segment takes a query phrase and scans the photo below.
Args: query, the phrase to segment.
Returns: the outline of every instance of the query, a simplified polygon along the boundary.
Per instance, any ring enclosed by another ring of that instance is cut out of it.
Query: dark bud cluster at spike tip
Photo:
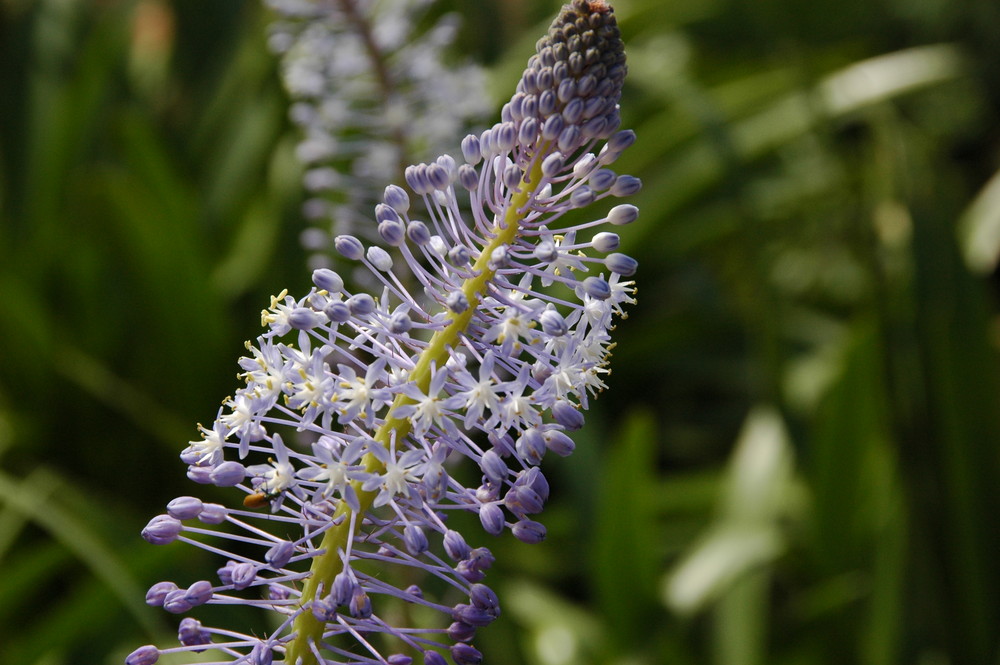
[[[541,142],[552,144],[565,155],[569,155],[591,140],[608,138],[619,128],[620,120],[618,104],[627,70],[625,52],[613,10],[608,4],[598,1],[577,0],[571,4],[566,4],[545,35],[536,43],[536,54],[530,58],[512,100],[503,107],[502,119],[516,124],[521,145],[537,145]]]

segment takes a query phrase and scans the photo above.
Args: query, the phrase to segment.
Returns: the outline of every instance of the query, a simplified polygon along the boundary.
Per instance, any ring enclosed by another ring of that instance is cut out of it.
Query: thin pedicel
[[[598,219],[569,224],[566,213],[638,191],[639,180],[608,168],[636,137],[621,130],[618,104],[627,67],[613,11],[607,3],[579,0],[563,8],[531,59],[498,124],[462,141],[463,164],[448,156],[406,168],[406,184],[422,205],[420,219],[406,189],[390,184],[375,212],[379,237],[399,255],[347,235],[336,237],[336,251],[367,269],[381,287],[376,295],[352,292],[332,269],[315,270],[312,290],[299,300],[280,293],[261,317],[266,330],[240,361],[246,385],[225,402],[216,419],[181,455],[194,482],[241,489],[251,507],[267,503],[267,512],[179,497],[142,532],[150,543],[186,542],[223,556],[217,582],[199,580],[185,588],[163,581],[150,588],[146,602],[179,614],[206,603],[250,605],[274,614],[276,627],[264,636],[205,626],[190,616],[181,621],[176,648],[140,647],[128,657],[128,665],[149,665],[165,653],[215,651],[225,663],[375,664],[408,665],[417,656],[427,665],[479,663],[482,657],[472,644],[477,630],[500,616],[499,598],[483,581],[494,560],[487,547],[475,547],[446,520],[452,510],[475,512],[486,534],[509,532],[527,544],[544,540],[546,528],[533,518],[543,510],[550,489],[539,464],[547,453],[570,455],[590,399],[603,389],[615,320],[633,300],[634,259],[618,252],[618,235],[601,229],[586,241],[577,237],[599,226],[628,224],[638,217],[635,206],[619,203]],[[479,485],[466,487],[451,472],[464,456],[481,470]]]

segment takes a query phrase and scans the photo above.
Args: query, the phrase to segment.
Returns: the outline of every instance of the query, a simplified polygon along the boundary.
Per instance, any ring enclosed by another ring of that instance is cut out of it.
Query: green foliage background
[[[996,261],[1000,245],[1000,6],[992,0],[667,0],[621,0],[616,6],[631,60],[622,116],[640,137],[618,166],[644,179],[640,221],[622,231],[624,250],[639,258],[639,304],[619,326],[610,391],[598,401],[572,458],[552,461],[554,498],[546,516],[551,538],[537,547],[482,536],[499,559],[488,580],[500,593],[505,615],[477,640],[489,663],[536,665],[1000,664],[998,299]],[[272,292],[306,290],[309,276],[298,244],[300,181],[276,63],[264,46],[266,15],[258,3],[229,0],[0,0],[0,591],[0,664],[23,665],[118,663],[140,643],[172,643],[175,618],[142,604],[152,582],[206,578],[221,563],[186,546],[151,547],[137,533],[172,497],[193,492],[227,504],[232,496],[187,482],[177,453],[236,386],[237,360]],[[463,48],[491,69],[497,100],[507,95],[558,2],[453,0],[442,5],[465,13]],[[259,625],[261,616],[219,617]]]

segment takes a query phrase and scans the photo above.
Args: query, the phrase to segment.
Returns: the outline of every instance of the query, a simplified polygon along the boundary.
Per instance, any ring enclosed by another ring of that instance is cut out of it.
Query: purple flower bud
[[[559,150],[567,154],[573,153],[580,145],[582,137],[581,129],[576,124],[568,124],[560,134],[557,143]]]
[[[528,514],[536,514],[542,511],[544,503],[539,495],[529,487],[515,485],[506,494],[504,500],[504,505],[517,517],[522,518]]]
[[[185,646],[192,646],[207,645],[211,643],[211,636],[209,632],[204,630],[200,621],[191,617],[185,617],[181,621],[178,627],[178,639],[181,644]],[[194,652],[199,653],[203,651],[199,649]]]
[[[443,656],[436,652],[428,650],[429,651],[424,651],[423,655],[424,665],[448,665]]]
[[[494,557],[488,548],[482,547],[473,549],[468,560],[477,570],[486,570],[490,569],[495,561]]]
[[[383,200],[385,204],[389,206],[401,215],[405,214],[408,210],[410,205],[410,201],[408,196],[404,189],[396,185],[388,185],[384,191]]]
[[[465,190],[470,191],[475,191],[478,187],[479,179],[479,175],[473,166],[468,164],[464,164],[458,168],[458,181]]]
[[[356,238],[349,235],[338,235],[334,240],[334,246],[338,253],[350,260],[360,260],[364,254],[364,245]]]
[[[556,337],[565,335],[569,330],[568,326],[563,316],[553,308],[548,308],[543,311],[539,317],[539,322],[541,323],[542,329],[546,334]]]
[[[250,586],[256,581],[257,573],[255,566],[251,563],[238,563],[231,567],[231,574],[232,586],[238,590],[244,589]]]
[[[447,632],[450,639],[456,642],[468,642],[475,638],[476,628],[466,623],[457,620],[448,627]]]
[[[288,564],[295,551],[294,543],[287,541],[282,541],[274,545],[265,553],[265,560],[272,568],[276,569],[281,568]]]
[[[470,305],[468,299],[462,291],[451,291],[446,298],[446,304],[449,309],[456,314],[460,314],[468,309]]]
[[[305,307],[296,307],[288,314],[288,322],[292,329],[299,330],[309,330],[326,322],[324,315],[309,308]]]
[[[158,515],[151,520],[141,532],[142,537],[148,542],[155,545],[161,545],[170,543],[174,541],[182,529],[182,523],[178,520],[168,515]]]
[[[399,335],[404,334],[412,328],[413,322],[407,312],[403,311],[392,313],[387,325],[388,329],[394,334]]]
[[[371,616],[372,611],[371,602],[367,594],[360,586],[356,586],[351,597],[349,604],[349,610],[352,617],[359,618],[367,618]]]
[[[190,610],[193,606],[187,598],[187,591],[183,589],[177,589],[166,594],[163,604],[163,608],[170,613],[181,614]]]
[[[223,585],[231,585],[233,581],[233,568],[237,565],[237,561],[229,560],[225,565],[216,571],[219,578]]]
[[[602,116],[598,116],[590,119],[583,124],[581,130],[582,135],[587,138],[600,138],[604,135],[608,124],[606,118]],[[585,109],[585,116],[589,111],[589,109]],[[603,104],[603,100],[595,100],[593,101],[601,101]]]
[[[614,183],[616,181],[617,175],[614,171],[607,169],[599,169],[592,174],[589,179],[589,184],[594,190],[603,191],[611,187]]]
[[[443,191],[449,187],[452,181],[451,175],[447,169],[438,164],[428,164],[427,171],[427,175],[430,183],[434,189]]]
[[[626,225],[635,221],[638,216],[638,208],[630,204],[620,204],[611,209],[606,219],[610,223],[614,225]]]
[[[237,485],[244,480],[246,473],[244,466],[238,462],[234,461],[225,461],[215,467],[211,473],[212,484],[221,487],[231,487]]]
[[[543,435],[547,448],[556,454],[565,457],[571,454],[575,448],[575,442],[567,435],[563,432],[558,430],[547,430]]]
[[[640,191],[642,184],[640,179],[629,175],[623,175],[618,177],[614,185],[611,187],[610,192],[614,197],[625,197],[633,195]]]
[[[471,261],[471,256],[467,248],[461,245],[457,245],[449,249],[448,256],[451,263],[456,266],[461,266],[468,265]]]
[[[596,157],[591,153],[585,153],[578,158],[575,162],[572,170],[575,177],[583,179],[588,177],[596,161]]]
[[[352,316],[351,311],[346,302],[338,301],[334,301],[327,304],[324,308],[324,313],[332,322],[339,323],[346,323]]]
[[[220,504],[210,503],[203,504],[203,511],[198,515],[198,519],[201,523],[214,525],[223,523],[228,515],[228,509],[224,506]]]
[[[154,645],[146,645],[137,649],[127,656],[125,660],[125,665],[154,665],[158,660],[160,652]]]
[[[412,657],[402,654],[391,654],[386,660],[389,665],[411,665],[413,661]]]
[[[461,141],[461,148],[464,158],[468,164],[474,166],[482,160],[482,155],[478,138],[474,135],[468,135]]]
[[[416,599],[423,599],[424,595],[422,590],[418,585],[412,584],[405,589],[405,593],[409,596],[411,596]]]
[[[547,480],[539,468],[533,467],[521,473],[515,483],[516,485],[529,487],[538,494],[542,501],[548,500],[550,489]]]
[[[203,502],[195,497],[185,496],[173,499],[167,505],[167,513],[172,517],[179,520],[183,520],[196,518],[201,512],[203,508]]]
[[[370,315],[376,308],[376,304],[371,296],[365,293],[352,295],[346,302],[351,312],[354,316],[363,317]]]
[[[418,556],[427,550],[429,546],[427,537],[422,529],[418,525],[410,524],[404,528],[404,543],[408,551],[411,555]]]
[[[187,470],[187,477],[194,482],[200,484],[212,484],[211,474],[214,467],[206,466],[190,465]]]
[[[484,530],[491,535],[499,535],[503,531],[505,524],[504,514],[502,509],[495,503],[488,503],[482,505],[479,510],[479,517]]]
[[[552,152],[542,161],[542,173],[544,177],[551,178],[558,176],[562,171],[564,167],[564,159],[562,154],[558,152]]]
[[[553,405],[551,411],[554,418],[558,423],[568,430],[572,431],[580,429],[584,424],[584,416],[581,410],[571,403],[564,400],[560,400]]]
[[[433,188],[427,176],[427,164],[409,165],[404,171],[404,178],[412,190],[418,194],[428,194]]]
[[[291,596],[291,589],[280,584],[270,584],[268,587],[267,599],[275,601],[281,601],[288,600]]]
[[[252,649],[249,660],[250,665],[271,665],[273,656],[271,647],[265,643],[259,642]]]
[[[526,119],[522,122],[518,131],[518,141],[520,145],[525,146],[530,145],[534,143],[539,133],[539,124],[537,119],[533,117]]]
[[[486,503],[494,501],[498,498],[502,487],[502,483],[498,481],[492,481],[486,480],[483,484],[476,489],[476,496],[477,500],[483,503]]]
[[[550,117],[556,109],[558,99],[555,93],[550,89],[545,89],[540,95],[538,99],[538,112],[540,117],[545,118]],[[552,85],[552,80],[551,73],[543,69],[539,81],[540,87],[548,87]]]
[[[597,251],[604,253],[610,252],[618,249],[620,242],[620,238],[617,234],[608,232],[601,232],[596,234],[591,241],[591,246]]]
[[[548,141],[556,140],[565,127],[565,121],[562,115],[557,114],[546,118],[542,125],[541,133],[543,140]]]
[[[373,245],[367,249],[366,257],[371,264],[378,270],[382,272],[388,272],[392,270],[393,262],[391,257],[385,249]]]
[[[536,544],[541,542],[545,539],[546,533],[545,527],[541,524],[537,522],[529,520],[522,520],[514,524],[511,531],[517,539],[529,544]]]
[[[330,596],[327,597],[315,600],[311,605],[310,610],[317,620],[324,622],[334,621],[337,614],[338,603]]]
[[[178,589],[175,583],[167,581],[163,581],[152,585],[146,594],[145,601],[149,606],[162,607],[165,598],[167,594]]]
[[[471,646],[463,643],[454,644],[450,649],[451,657],[457,665],[480,665],[482,662],[482,654],[478,650]]]
[[[480,467],[484,475],[490,480],[494,482],[499,482],[505,479],[509,472],[508,468],[500,456],[493,450],[487,450],[483,455],[480,461]]]
[[[339,606],[347,605],[350,601],[354,593],[355,583],[348,573],[342,571],[335,576],[331,595]]]
[[[592,298],[599,300],[605,300],[609,298],[611,294],[610,286],[607,281],[602,278],[590,276],[584,279],[582,283],[582,287],[585,293]]]
[[[535,258],[544,263],[550,263],[556,261],[559,257],[559,253],[555,243],[550,240],[543,240],[535,246],[533,253]]]
[[[425,245],[430,241],[431,235],[429,230],[425,223],[418,220],[409,222],[407,226],[407,237],[415,244],[419,246]]]
[[[447,530],[443,539],[443,545],[448,556],[455,561],[460,561],[469,557],[471,550],[465,540],[459,532],[452,530]]]
[[[594,193],[587,185],[582,185],[570,194],[570,203],[573,208],[582,208],[590,205],[594,201],[595,197]]]
[[[516,143],[517,137],[516,129],[514,124],[510,122],[498,124],[495,128],[495,140],[500,152],[505,153],[511,151]]]
[[[459,604],[454,607],[452,614],[453,619],[473,626],[480,627],[486,626],[493,622],[497,617],[492,612],[467,604]]]
[[[377,222],[383,222],[388,221],[400,223],[401,222],[401,218],[394,208],[384,203],[380,203],[375,205],[375,216]]]
[[[621,253],[612,253],[607,256],[604,261],[605,266],[614,273],[627,277],[634,275],[638,266],[638,262],[633,258]]]
[[[386,220],[378,224],[378,232],[380,236],[388,245],[396,247],[403,245],[406,235],[405,233],[406,229],[402,222],[398,221]]]
[[[212,598],[213,592],[212,584],[206,580],[200,580],[190,585],[186,591],[186,600],[193,606],[201,605],[207,602]]]
[[[200,464],[203,454],[200,450],[189,448],[182,450],[179,456],[182,462],[190,466],[197,466]]]
[[[636,138],[635,132],[632,130],[621,130],[623,131],[616,132],[607,142],[608,149],[620,153],[629,147],[635,142]]]
[[[585,105],[584,100],[577,98],[570,101],[563,110],[562,115],[564,127],[568,128],[569,126],[576,125],[582,118]]]
[[[489,264],[491,268],[496,269],[508,266],[510,262],[509,248],[506,246],[499,246],[493,250],[490,256]]]
[[[458,576],[471,583],[478,582],[485,578],[485,573],[474,566],[467,560],[457,563],[454,569]]]
[[[530,464],[538,464],[542,459],[545,453],[545,443],[540,431],[536,428],[529,428],[523,432],[516,442],[516,451],[518,456]]]
[[[499,617],[499,600],[495,592],[487,586],[482,584],[473,584],[470,589],[470,598],[473,605],[481,609],[496,613]]]

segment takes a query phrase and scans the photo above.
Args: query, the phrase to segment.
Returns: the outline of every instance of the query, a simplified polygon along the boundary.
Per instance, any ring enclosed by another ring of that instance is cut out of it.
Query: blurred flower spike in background
[[[569,455],[591,399],[604,388],[614,322],[634,300],[635,259],[618,252],[619,237],[609,229],[634,222],[639,211],[629,203],[601,204],[639,191],[640,181],[609,168],[636,137],[620,128],[619,101],[627,68],[613,9],[603,1],[578,0],[562,9],[532,56],[497,125],[461,141],[461,161],[447,155],[405,169],[406,188],[389,184],[375,208],[375,245],[344,233],[333,238],[337,253],[369,272],[373,293],[358,292],[329,267],[313,271],[313,290],[298,299],[281,292],[261,315],[265,331],[239,362],[246,385],[226,400],[216,419],[181,455],[194,482],[238,489],[244,507],[206,503],[190,495],[177,498],[142,531],[150,544],[188,543],[222,556],[218,579],[156,583],[146,601],[178,615],[204,604],[242,604],[273,613],[275,629],[265,637],[206,625],[189,616],[180,621],[177,647],[142,646],[127,657],[127,665],[150,665],[165,653],[213,651],[225,655],[218,662],[406,665],[418,659],[427,665],[480,663],[482,656],[472,643],[477,631],[500,616],[500,599],[483,581],[495,558],[482,540],[509,531],[525,544],[543,541],[546,528],[536,519],[549,496],[549,484],[539,466],[546,454]],[[447,523],[454,510],[476,513],[482,528],[460,533]],[[465,485],[459,459],[465,457],[478,467],[478,480]],[[319,71],[290,75],[304,83]],[[318,4],[275,3],[285,9]]]
[[[310,195],[302,211],[312,226],[302,234],[303,246],[312,253],[312,267],[331,267],[332,237],[348,233],[377,241],[377,235],[367,213],[378,202],[384,184],[400,177],[407,164],[452,150],[470,124],[484,121],[493,109],[482,68],[472,63],[446,64],[444,52],[454,41],[459,21],[455,13],[444,14],[427,29],[418,31],[417,24],[433,3],[428,0],[386,0],[378,2],[351,0],[266,0],[278,16],[269,29],[270,49],[281,56],[283,82],[293,101],[289,115],[304,135],[295,152],[306,168],[303,185]]]

